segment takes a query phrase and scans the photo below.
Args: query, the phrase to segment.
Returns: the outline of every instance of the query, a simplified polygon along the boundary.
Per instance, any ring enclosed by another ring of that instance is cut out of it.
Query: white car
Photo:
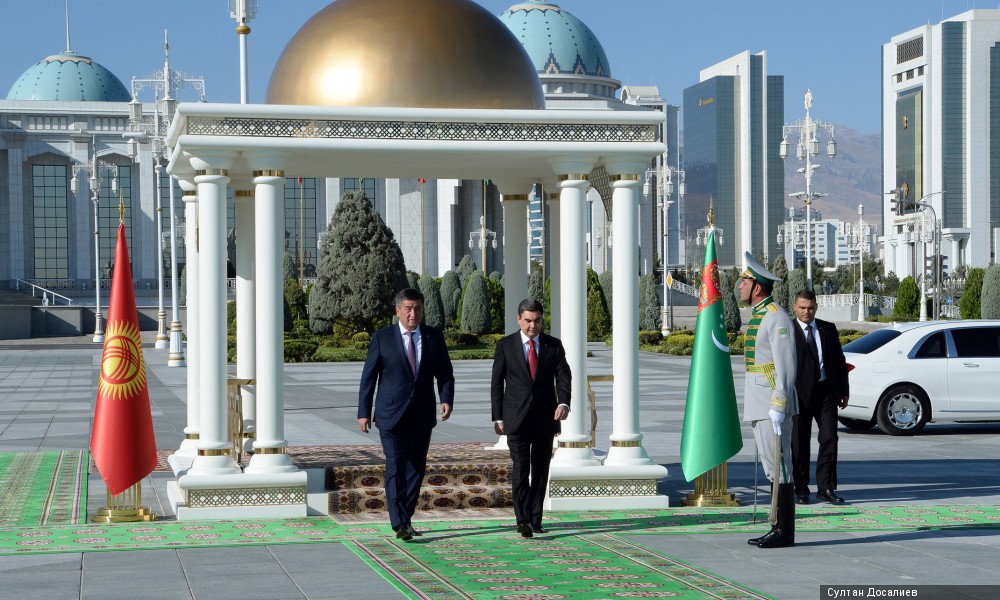
[[[970,422],[1000,420],[1000,320],[954,320],[895,324],[891,327],[873,331],[843,347],[848,366],[850,387],[850,404],[839,412],[839,422],[851,429],[868,429],[877,423],[883,432],[893,435],[914,435],[930,421]]]

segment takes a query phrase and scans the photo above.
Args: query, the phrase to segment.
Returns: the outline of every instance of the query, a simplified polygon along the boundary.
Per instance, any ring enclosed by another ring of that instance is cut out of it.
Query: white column
[[[612,175],[613,196],[612,202],[615,249],[613,260],[613,288],[615,296],[613,304],[613,413],[611,446],[604,464],[610,466],[624,466],[653,464],[648,455],[641,445],[642,436],[639,432],[639,412],[638,317],[638,242],[636,238],[639,194],[639,176],[631,174]]]
[[[572,375],[570,414],[563,423],[557,450],[552,462],[554,466],[582,466],[599,464],[591,448],[588,422],[589,412],[587,389],[586,348],[586,257],[585,248],[587,175],[583,173],[560,174],[559,225],[559,267],[552,270],[561,273],[559,284],[559,303],[553,298],[553,306],[560,306],[560,335]],[[551,289],[557,289],[554,282]]]
[[[235,192],[236,230],[236,254],[235,252],[237,329],[236,338],[236,378],[241,379],[256,379],[256,341],[255,216],[255,192],[251,189],[240,189]],[[252,444],[256,426],[256,386],[252,384],[241,386],[243,430],[245,434],[243,448],[245,452],[252,451]]]
[[[172,175],[168,176],[169,189],[169,219],[171,266],[171,315],[168,367],[182,367],[186,365],[183,344],[183,331],[179,314],[179,274],[177,270],[177,235],[176,228],[174,179]]]
[[[546,227],[548,231],[548,244],[546,248],[549,267],[547,274],[550,281],[550,303],[549,310],[551,325],[551,335],[561,338],[562,331],[561,322],[561,302],[562,288],[561,284],[562,258],[561,234],[562,223],[559,198],[558,194],[551,193],[545,188],[544,193],[547,198],[546,202],[548,217]]]
[[[161,180],[162,166],[157,156],[154,166],[156,212],[155,227],[156,225],[157,265],[155,272],[157,277],[158,309],[157,317],[158,323],[158,330],[154,345],[158,349],[164,349],[169,347],[169,338],[167,334],[166,319],[166,312],[164,306],[164,290],[162,222],[163,218]]]
[[[504,221],[503,225],[504,263],[503,267],[505,300],[505,333],[517,331],[517,305],[528,296],[528,249],[527,222],[528,200],[526,193],[518,195],[503,195],[501,200]]]
[[[213,475],[241,472],[232,455],[227,416],[227,360],[226,309],[227,288],[226,265],[226,210],[228,170],[213,163],[191,160],[196,167],[201,167],[195,175],[198,192],[199,297],[198,302],[200,340],[199,344],[201,416],[198,455],[193,462],[188,475]]]
[[[185,268],[186,290],[187,368],[187,423],[184,431],[185,437],[176,454],[193,458],[197,453],[197,444],[200,433],[200,357],[199,344],[201,336],[199,322],[198,298],[199,280],[197,197],[195,183],[185,180],[179,180],[183,193],[182,199],[185,209],[185,237],[186,264]]]
[[[255,452],[245,473],[269,473],[298,471],[286,453],[287,442],[284,438],[283,403],[283,304],[282,267],[284,232],[284,170],[254,170],[256,217],[255,239],[256,245],[256,275],[259,282],[256,309],[257,331],[257,408],[256,439],[253,446]]]

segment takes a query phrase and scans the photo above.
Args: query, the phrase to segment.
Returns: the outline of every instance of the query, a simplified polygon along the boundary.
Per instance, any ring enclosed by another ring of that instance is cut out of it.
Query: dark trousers
[[[543,501],[547,486],[554,434],[550,424],[543,422],[528,428],[523,425],[518,434],[508,434],[507,440],[513,464],[512,487],[516,520],[518,524],[524,523],[541,525]]]
[[[412,429],[399,428],[392,430],[379,430],[382,445],[386,458],[386,466],[384,483],[391,525],[394,531],[409,525],[419,499],[421,484],[425,474],[427,457],[431,436],[431,429],[416,428]]]
[[[838,407],[838,400],[832,393],[825,381],[814,384],[811,396],[808,402],[800,402],[799,413],[794,419],[792,443],[794,484],[796,494],[804,494],[809,492],[812,424],[816,422],[818,429],[818,453],[816,463],[816,482],[819,491],[837,490],[838,427],[837,423]]]

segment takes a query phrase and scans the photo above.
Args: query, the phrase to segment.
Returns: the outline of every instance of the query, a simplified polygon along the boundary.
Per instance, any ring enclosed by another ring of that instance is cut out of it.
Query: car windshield
[[[858,354],[867,354],[881,347],[893,339],[901,335],[900,331],[893,329],[880,329],[871,332],[847,344],[843,347],[843,351]]]

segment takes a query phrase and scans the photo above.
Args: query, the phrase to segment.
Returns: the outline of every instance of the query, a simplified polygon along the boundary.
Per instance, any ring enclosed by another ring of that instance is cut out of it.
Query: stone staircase
[[[42,306],[42,299],[39,297],[34,297],[29,293],[24,291],[10,290],[4,290],[0,289],[0,306]]]

